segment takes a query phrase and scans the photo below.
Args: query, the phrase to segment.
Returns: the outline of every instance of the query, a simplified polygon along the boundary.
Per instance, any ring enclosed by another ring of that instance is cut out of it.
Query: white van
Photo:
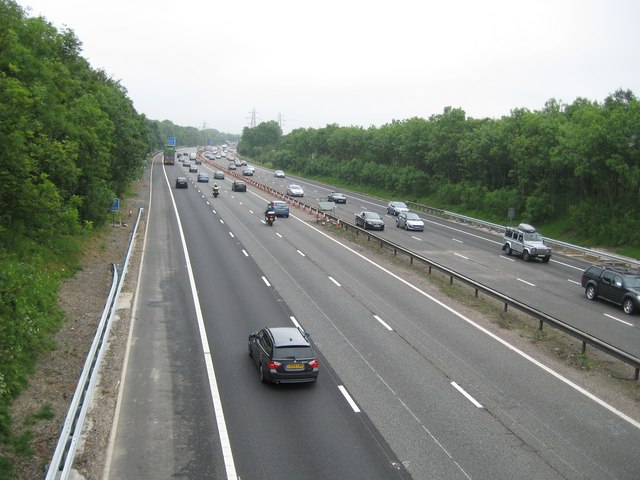
[[[191,152],[189,155],[189,159],[195,161],[197,157],[196,152]]]

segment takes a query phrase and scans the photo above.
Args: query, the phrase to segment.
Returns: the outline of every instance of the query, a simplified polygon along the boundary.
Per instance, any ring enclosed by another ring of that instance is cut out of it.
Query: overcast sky
[[[83,55],[95,69],[101,69],[125,87],[137,111],[154,120],[169,120],[178,125],[237,133],[250,124],[254,109],[256,122],[281,119],[285,134],[296,128],[317,128],[334,123],[344,126],[378,126],[397,120],[441,114],[446,106],[463,109],[470,118],[503,117],[515,108],[542,109],[549,98],[571,104],[578,96],[600,102],[621,87],[640,95],[640,0],[386,0],[226,0],[16,0],[32,16],[42,16],[57,27],[71,28],[83,45]]]

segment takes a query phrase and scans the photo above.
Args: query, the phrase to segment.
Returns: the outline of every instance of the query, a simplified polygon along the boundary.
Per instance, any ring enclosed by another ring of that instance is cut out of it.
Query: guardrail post
[[[542,331],[543,329],[544,322],[541,320],[539,320],[539,331]]]
[[[585,354],[586,350],[587,343],[585,342],[587,341],[583,341],[582,343],[582,347],[581,352],[583,354]]]

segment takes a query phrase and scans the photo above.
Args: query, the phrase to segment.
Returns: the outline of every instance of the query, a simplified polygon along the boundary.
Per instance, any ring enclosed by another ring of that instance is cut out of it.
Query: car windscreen
[[[314,358],[313,351],[310,346],[285,346],[281,347],[277,347],[274,352],[273,357],[275,358],[282,359],[293,358],[297,359],[308,358]]]
[[[376,213],[365,213],[365,218],[370,219],[380,219],[380,216]]]
[[[408,221],[409,220],[420,220],[420,218],[417,214],[413,213],[407,213],[406,217]]]

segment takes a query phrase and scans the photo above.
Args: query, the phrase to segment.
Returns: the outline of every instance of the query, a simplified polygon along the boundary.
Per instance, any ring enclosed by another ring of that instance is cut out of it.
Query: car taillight
[[[274,361],[270,361],[267,366],[268,366],[269,369],[276,369],[281,366],[281,363],[279,362]]]
[[[316,359],[313,360],[308,363],[308,365],[312,368],[318,368],[319,364],[318,360]]]

